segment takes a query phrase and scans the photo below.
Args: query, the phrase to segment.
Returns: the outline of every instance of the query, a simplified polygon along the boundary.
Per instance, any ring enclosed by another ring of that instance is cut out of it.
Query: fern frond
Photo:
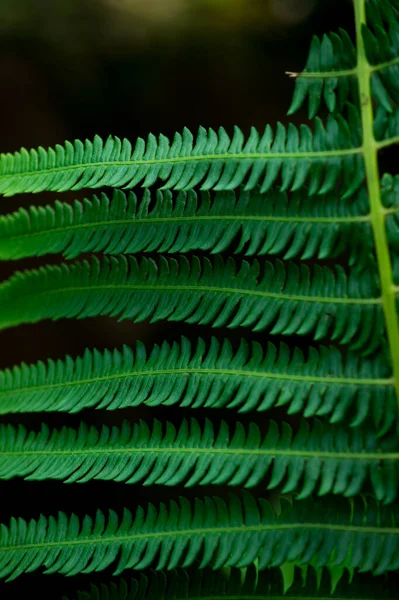
[[[389,217],[391,212],[394,213],[399,210],[399,176],[393,176],[389,174],[384,174],[381,180],[381,199],[384,209],[389,209],[385,212],[387,212],[387,218]]]
[[[245,567],[257,560],[259,569],[280,565],[286,562],[307,563],[312,562],[317,566],[342,565],[378,574],[397,569],[399,565],[399,533],[397,509],[394,505],[381,506],[373,501],[355,501],[352,507],[347,500],[336,499],[331,505],[309,501],[290,504],[283,500],[279,519],[268,502],[245,493],[242,500],[231,494],[227,503],[218,498],[197,499],[192,503],[182,497],[178,503],[171,501],[168,508],[162,503],[156,508],[150,504],[146,512],[139,507],[134,519],[127,509],[121,519],[111,510],[107,518],[99,510],[94,519],[87,516],[83,519],[59,513],[57,518],[41,516],[38,521],[26,522],[22,519],[12,519],[9,526],[2,526],[0,532],[0,578],[14,579],[23,573],[45,568],[45,574],[58,573],[69,576],[103,570],[113,564],[117,575],[127,569],[144,569],[152,566],[158,569],[173,569],[179,566],[187,567],[200,560],[200,568]]]
[[[390,113],[399,101],[399,41],[397,33],[399,28],[399,10],[397,5],[390,0],[368,0],[366,4],[367,26],[363,27],[362,33],[364,45],[368,61],[373,67],[371,78],[371,93],[381,108]]]
[[[306,66],[302,73],[289,73],[289,75],[296,78],[295,88],[291,106],[287,114],[293,114],[299,110],[308,97],[308,117],[313,119],[320,109],[322,100],[330,112],[340,111],[349,100],[354,104],[358,105],[358,89],[356,77],[356,68],[357,58],[356,49],[348,33],[341,28],[338,33],[325,34],[321,40],[318,36],[313,37]]]
[[[160,257],[159,266],[151,259],[144,258],[139,262],[133,257],[118,256],[47,267],[15,274],[9,281],[0,285],[0,329],[43,319],[80,318],[104,315],[141,322],[149,318],[152,323],[163,319],[235,328],[244,326],[256,331],[269,330],[273,335],[312,334],[315,339],[322,339],[329,335],[332,340],[369,353],[380,346],[384,330],[384,323],[376,278],[372,268],[357,272],[349,278],[339,266],[334,272],[326,267],[315,266],[312,272],[303,264],[299,267],[292,263],[265,263],[261,276],[259,263],[243,261],[238,267],[231,257],[225,263],[218,254],[213,260],[186,259],[183,255],[177,260]]]
[[[330,112],[341,111],[350,103],[359,106],[357,51],[347,32],[340,29],[339,34],[333,33],[323,36],[322,41],[315,35],[312,41],[306,67],[302,73],[289,73],[296,81],[292,104],[288,114],[292,114],[299,110],[307,99],[309,119],[315,117],[319,110],[323,101]],[[378,112],[382,109],[390,113],[399,101],[399,43],[397,33],[399,26],[399,11],[390,0],[366,0],[367,24],[363,26],[362,32],[367,59],[372,66],[370,83],[372,96],[378,104]]]
[[[367,194],[363,188],[356,199],[352,198],[347,204],[333,195],[324,196],[323,202],[316,202],[306,194],[297,191],[289,200],[286,193],[277,190],[263,195],[257,190],[253,192],[218,192],[212,197],[207,191],[197,195],[194,191],[180,192],[175,198],[170,191],[157,192],[155,206],[151,209],[152,195],[146,189],[140,202],[133,192],[126,195],[120,190],[115,191],[110,201],[105,194],[71,204],[58,202],[53,206],[22,208],[12,214],[0,217],[0,259],[5,260],[62,252],[65,257],[74,258],[84,252],[103,252],[107,254],[131,254],[139,252],[186,252],[201,250],[219,253],[230,247],[234,240],[236,252],[243,252],[247,255],[281,254],[287,260],[298,256],[302,259],[336,257],[350,248],[352,262],[367,261],[373,249]]]
[[[52,431],[44,424],[40,433],[28,432],[22,427],[0,425],[0,479],[23,477],[30,480],[58,479],[70,483],[77,482],[82,483],[93,479],[123,482],[175,486],[183,483],[188,487],[196,485],[223,485],[253,487],[265,481],[265,488],[271,489],[283,484],[282,493],[298,492],[298,498],[306,498],[315,492],[319,495],[331,493],[351,497],[361,492],[365,483],[370,482],[377,499],[388,503],[394,501],[397,495],[399,476],[399,446],[395,435],[377,444],[375,431],[327,427],[316,421],[311,431],[306,421],[301,421],[296,435],[289,425],[283,422],[280,427],[272,421],[266,435],[262,438],[259,428],[252,422],[246,430],[238,421],[232,433],[224,421],[215,433],[211,420],[206,420],[202,429],[195,419],[183,422],[178,430],[169,422],[164,425],[155,419],[151,429],[144,421],[131,427],[126,420],[120,429],[104,426],[101,430],[81,424],[78,431],[67,427]]]
[[[309,568],[306,574],[298,567],[294,568],[293,582],[286,591],[281,569],[277,568],[259,571],[251,564],[243,575],[243,570],[233,568],[227,573],[216,572],[208,568],[202,569],[178,569],[170,571],[152,571],[147,575],[141,573],[138,578],[132,578],[128,582],[124,579],[99,587],[92,585],[89,592],[78,592],[76,600],[188,600],[224,598],[228,600],[269,599],[283,600],[287,598],[318,598],[322,600],[326,598],[347,598],[359,600],[365,597],[365,591],[369,600],[394,599],[396,595],[395,580],[386,576],[377,577],[367,574],[350,575],[346,569],[336,587],[332,585],[332,577],[329,569],[316,570]]]
[[[394,265],[394,279],[397,284],[399,283],[399,278],[397,272],[397,264],[399,257],[399,177],[397,176],[393,177],[389,175],[383,175],[381,186],[381,196],[383,203],[386,218],[385,218],[387,237]]]
[[[376,116],[373,128],[374,132],[374,136],[377,141],[377,145],[378,149],[398,143],[399,137],[399,111],[396,107],[392,112],[388,112],[379,106],[376,112]]]
[[[393,378],[395,382],[396,394],[399,401],[399,322],[397,306],[397,290],[394,284],[391,254],[387,234],[381,189],[378,151],[381,147],[381,142],[376,144],[376,122],[373,109],[371,76],[373,68],[367,58],[367,44],[365,40],[365,32],[367,28],[367,7],[374,6],[379,10],[386,6],[385,0],[378,4],[373,0],[369,5],[363,0],[355,0],[355,25],[358,59],[358,75],[359,91],[361,99],[361,118],[363,137],[363,148],[371,217],[380,284],[387,338],[393,371]]]
[[[186,128],[182,134],[176,134],[171,145],[167,137],[149,135],[147,142],[139,138],[133,150],[129,141],[110,136],[104,144],[98,135],[92,141],[66,143],[55,148],[32,150],[0,155],[0,194],[8,196],[26,192],[54,191],[58,192],[106,186],[132,188],[140,184],[147,188],[159,180],[164,182],[163,189],[189,190],[201,185],[201,189],[227,190],[236,188],[245,182],[245,190],[252,190],[260,183],[262,193],[268,191],[280,176],[283,189],[297,190],[308,182],[310,194],[330,192],[342,176],[347,196],[353,193],[364,180],[364,169],[359,132],[359,116],[357,111],[352,110],[348,121],[339,116],[330,116],[325,125],[318,119],[313,132],[303,124],[299,130],[292,124],[286,128],[279,122],[275,134],[269,125],[261,137],[254,128],[246,142],[243,133],[236,127],[232,140],[222,127],[217,132],[200,128],[196,140]]]
[[[318,113],[323,99],[330,112],[342,111],[349,101],[359,107],[357,52],[347,32],[341,29],[338,35],[334,33],[324,36],[321,41],[316,35],[312,41],[306,67],[302,73],[289,73],[296,81],[292,104],[288,114],[292,114],[299,110],[309,97],[308,110],[310,119]],[[377,113],[383,110],[391,113],[399,100],[399,42],[397,32],[399,28],[399,9],[389,0],[366,0],[367,24],[362,27],[362,34],[367,58],[371,66],[371,95],[378,104]]]
[[[304,411],[305,416],[327,416],[331,422],[350,421],[355,427],[370,416],[381,431],[388,431],[397,417],[395,393],[387,364],[381,355],[371,360],[359,359],[358,355],[349,355],[344,359],[336,348],[309,349],[306,360],[301,351],[282,344],[277,347],[270,343],[264,349],[257,343],[247,344],[243,339],[235,353],[228,339],[220,342],[214,337],[208,346],[200,339],[193,349],[188,339],[182,338],[181,343],[154,345],[148,357],[144,345],[138,342],[134,352],[126,345],[122,351],[104,352],[86,350],[82,358],[61,360],[22,366],[0,372],[0,414],[27,412],[57,411],[75,413],[89,407],[111,410],[137,406],[143,403],[150,406],[171,406],[215,408],[234,408],[240,412],[265,411],[277,406],[286,406],[288,413],[293,414]]]

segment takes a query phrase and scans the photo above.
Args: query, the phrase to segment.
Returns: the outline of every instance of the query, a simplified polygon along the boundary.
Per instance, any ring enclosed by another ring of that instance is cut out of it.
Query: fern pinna
[[[238,598],[283,597],[395,598],[395,573],[399,568],[399,516],[397,505],[399,469],[398,414],[399,390],[399,178],[380,171],[378,151],[399,142],[399,0],[354,0],[355,36],[342,31],[313,40],[305,72],[289,74],[297,80],[290,115],[307,103],[312,126],[279,125],[245,135],[236,127],[232,138],[224,130],[200,129],[196,137],[186,130],[172,139],[151,136],[134,144],[113,137],[0,155],[0,192],[6,196],[30,192],[114,188],[75,202],[19,210],[0,219],[0,255],[3,260],[62,253],[64,262],[16,273],[0,285],[0,329],[50,319],[108,316],[122,320],[186,322],[190,339],[101,351],[88,348],[82,356],[18,366],[0,373],[0,478],[48,479],[88,486],[91,480],[108,480],[135,491],[124,511],[93,509],[90,514],[44,513],[27,522],[17,516],[0,528],[0,577],[10,580],[34,571],[71,576],[102,571],[124,576],[89,587],[83,577],[74,597],[110,600],[215,597]],[[48,425],[45,413],[78,413],[84,409],[109,411],[140,406],[147,408],[145,421],[88,425],[89,411],[78,427]],[[134,500],[150,485],[177,491],[168,502],[146,503]],[[43,424],[36,430],[16,423],[11,413],[42,413]],[[198,337],[197,326],[214,336]],[[236,328],[240,339],[228,336]]]

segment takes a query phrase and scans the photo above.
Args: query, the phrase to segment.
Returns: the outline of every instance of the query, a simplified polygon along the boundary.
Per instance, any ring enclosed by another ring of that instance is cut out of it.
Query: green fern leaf
[[[218,133],[200,128],[196,140],[187,129],[175,135],[172,145],[163,134],[158,139],[151,134],[146,142],[139,137],[133,150],[129,140],[110,137],[104,144],[97,135],[93,141],[67,143],[63,146],[57,145],[55,149],[22,150],[13,154],[0,154],[0,193],[7,196],[28,192],[35,193],[45,190],[58,192],[106,186],[132,188],[140,184],[147,188],[159,180],[164,182],[163,189],[189,190],[201,184],[201,189],[227,190],[236,188],[246,180],[245,189],[252,190],[260,183],[262,192],[269,191],[280,175],[283,189],[299,190],[307,181],[310,194],[323,194],[332,190],[339,178],[344,177],[346,196],[357,190],[364,178],[364,166],[360,148],[361,144],[358,112],[352,111],[348,122],[339,116],[329,118],[324,126],[320,120],[316,120],[314,132],[304,125],[298,130],[292,123],[287,129],[279,123],[275,134],[269,125],[262,136],[253,128],[246,143],[240,129],[236,127],[232,140],[222,127]]]
[[[276,406],[287,406],[288,413],[293,414],[303,411],[306,416],[327,416],[332,423],[347,419],[356,427],[370,415],[380,430],[387,431],[397,418],[395,391],[386,362],[377,357],[370,361],[351,354],[344,359],[336,348],[309,349],[308,358],[298,349],[290,349],[284,343],[277,347],[269,342],[265,351],[257,342],[249,346],[243,339],[236,353],[227,339],[220,343],[214,337],[208,347],[200,338],[194,350],[187,339],[183,338],[181,343],[155,345],[148,356],[143,345],[139,341],[134,352],[125,346],[122,351],[104,352],[86,350],[82,358],[51,361],[18,367],[0,372],[0,414],[27,412],[60,411],[75,413],[89,407],[112,410],[138,406],[143,403],[152,407],[179,405],[183,407],[232,408],[244,413],[252,410],[265,411]]]
[[[295,568],[292,583],[287,592],[280,569],[276,568],[258,572],[252,564],[243,575],[243,570],[231,569],[229,573],[216,572],[209,569],[178,569],[167,572],[151,572],[147,575],[141,574],[139,578],[132,579],[128,582],[123,579],[100,587],[92,585],[90,591],[77,593],[77,600],[187,600],[224,598],[228,600],[249,600],[250,598],[283,600],[287,598],[321,598],[337,598],[363,599],[367,589],[367,597],[371,600],[394,599],[396,595],[395,580],[386,576],[376,577],[367,574],[350,576],[345,570],[337,586],[332,587],[332,578],[328,569],[324,569],[320,572],[309,567],[306,576],[300,568]]]
[[[399,176],[393,177],[389,175],[385,175],[382,180],[382,196],[384,209],[386,216],[386,226],[387,238],[391,254],[394,264],[394,280],[397,285],[399,282],[398,266],[399,250]]]
[[[334,33],[323,36],[322,41],[315,35],[312,41],[307,63],[303,73],[287,73],[296,79],[295,89],[292,103],[288,115],[298,111],[307,99],[309,119],[315,117],[319,110],[323,101],[330,112],[342,112],[349,102],[359,107],[359,97],[357,75],[357,52],[347,32],[341,29],[338,35]],[[368,25],[362,28],[363,41],[367,58],[372,68],[370,82],[372,96],[378,104],[377,111],[377,121],[381,111],[392,112],[399,99],[399,44],[397,38],[397,31],[399,27],[399,9],[391,0],[367,0],[366,7]]]
[[[393,177],[389,175],[385,175],[382,180],[382,195],[385,215],[386,231],[390,254],[392,262],[392,268],[393,282],[396,286],[396,291],[399,292],[399,204],[399,176]],[[397,294],[397,305],[399,311],[399,297]]]
[[[382,307],[375,275],[372,269],[357,272],[349,279],[339,266],[334,272],[326,267],[315,266],[312,273],[303,263],[299,268],[293,263],[265,263],[262,277],[258,262],[250,264],[244,261],[238,268],[231,257],[225,263],[218,254],[213,261],[188,260],[183,256],[178,260],[161,257],[158,265],[152,260],[121,256],[47,267],[16,274],[7,282],[0,285],[0,329],[48,318],[54,319],[106,315],[140,322],[148,319],[152,322],[165,320],[233,327],[248,327],[256,331],[269,330],[273,335],[312,334],[316,340],[323,339],[328,333],[333,340],[370,353],[380,346],[384,330]]]
[[[266,489],[272,489],[283,484],[282,493],[298,492],[298,498],[306,498],[316,491],[320,495],[332,493],[351,497],[361,492],[365,482],[371,482],[374,494],[386,503],[393,502],[397,495],[399,476],[399,446],[395,435],[378,444],[373,430],[366,430],[324,427],[316,421],[311,431],[306,421],[302,421],[296,435],[286,422],[279,427],[271,421],[267,434],[262,438],[259,428],[252,422],[247,430],[238,422],[232,434],[224,421],[216,434],[209,419],[202,429],[194,418],[189,423],[185,420],[177,431],[171,423],[162,424],[156,419],[151,429],[143,422],[132,427],[125,421],[121,429],[104,427],[99,431],[82,423],[78,431],[65,427],[58,432],[43,425],[40,433],[28,432],[24,427],[0,426],[0,479],[23,477],[30,480],[58,479],[71,483],[83,483],[93,479],[118,481],[133,484],[177,486],[182,483],[189,487],[196,485],[223,485],[253,487],[264,481],[267,475]]]
[[[377,141],[377,145],[379,149],[386,147],[398,142],[399,138],[399,110],[396,109],[390,113],[381,108],[377,111],[374,126],[374,134]]]
[[[200,558],[200,568],[211,566],[216,569],[226,566],[247,567],[257,559],[259,569],[281,565],[286,562],[308,563],[312,561],[316,566],[341,565],[381,574],[399,567],[399,533],[397,510],[393,505],[382,507],[372,501],[365,505],[361,500],[351,507],[346,500],[335,499],[334,503],[298,502],[292,506],[283,500],[281,514],[277,518],[270,504],[262,499],[256,500],[246,492],[242,501],[230,494],[228,504],[218,498],[207,498],[190,503],[182,497],[178,504],[172,500],[167,508],[162,502],[158,509],[150,504],[146,512],[139,508],[134,519],[129,511],[125,509],[122,520],[111,510],[107,519],[100,510],[94,519],[86,516],[82,521],[74,515],[69,517],[60,512],[57,518],[41,516],[39,520],[27,523],[22,519],[12,519],[8,527],[2,526],[0,532],[0,578],[11,580],[26,572],[45,567],[45,574],[58,573],[69,576],[103,570],[113,564],[117,575],[127,569],[143,569],[153,565],[156,569],[173,569],[179,566],[187,567]]]
[[[399,26],[399,8],[395,0],[369,0],[366,4],[367,26],[363,26],[362,32],[364,45],[367,58],[373,69],[371,76],[371,91],[380,108],[390,113],[399,100],[399,46],[397,34]]]
[[[170,141],[165,136],[141,138],[134,145],[113,137],[0,155],[0,195],[106,187],[132,189],[161,183],[153,201],[146,190],[140,203],[135,195],[116,191],[111,201],[105,196],[0,216],[0,255],[6,259],[62,252],[67,259],[90,251],[115,255],[17,273],[0,285],[0,329],[45,319],[109,316],[134,322],[181,321],[211,327],[245,328],[265,335],[285,335],[289,346],[199,341],[193,350],[185,338],[180,344],[156,346],[148,357],[140,343],[135,350],[86,352],[81,359],[25,365],[0,373],[0,413],[51,411],[78,412],[85,407],[110,410],[141,405],[237,409],[239,413],[283,407],[290,414],[327,418],[330,424],[315,420],[310,427],[303,419],[295,422],[299,427],[237,423],[230,429],[223,420],[216,430],[210,421],[51,429],[44,424],[39,432],[0,424],[0,479],[18,478],[86,483],[90,479],[147,485],[258,487],[256,499],[244,490],[227,498],[184,499],[119,514],[98,512],[95,517],[60,514],[29,521],[14,519],[0,527],[0,578],[14,579],[23,573],[42,571],[70,576],[113,568],[116,576],[125,570],[152,568],[184,574],[197,582],[193,599],[201,597],[203,569],[222,572],[233,597],[263,597],[258,584],[266,582],[268,597],[281,598],[286,590],[278,571],[261,572],[278,566],[295,579],[288,598],[330,598],[331,587],[344,572],[336,598],[377,598],[376,581],[359,575],[360,571],[377,575],[399,570],[398,449],[397,441],[399,400],[399,178],[380,174],[380,150],[399,142],[399,0],[354,0],[356,50],[347,33],[315,38],[304,74],[292,74],[297,79],[291,113],[309,99],[309,116],[314,117],[324,102],[329,112],[324,124],[317,117],[311,130],[308,126],[268,126],[262,136],[253,128],[248,139],[236,128],[232,139],[222,127],[218,132],[201,128],[196,138],[186,129]],[[143,258],[141,261],[129,255],[137,252],[214,252],[216,258]],[[224,260],[219,254],[227,250],[247,255],[281,255],[272,262]],[[275,487],[297,497],[274,508],[259,495]],[[304,336],[333,346],[302,351],[293,346],[308,341]],[[127,594],[126,587],[103,588],[104,600]],[[341,257],[341,263],[333,268],[313,262]],[[278,573],[278,585],[261,578]],[[142,584],[141,600],[147,600],[148,584]],[[335,494],[322,502],[311,495]],[[371,489],[376,499],[358,495]]]
[[[329,111],[333,112],[341,110],[348,101],[358,105],[358,88],[355,69],[357,60],[356,50],[350,37],[345,30],[340,29],[339,34],[333,33],[323,36],[322,41],[315,35],[311,43],[308,60],[303,73],[289,73],[289,75],[296,78],[296,83],[292,103],[287,114],[293,114],[299,110],[308,97],[308,117],[313,119],[318,112],[323,100]]]
[[[298,256],[302,259],[335,257],[351,249],[351,263],[370,260],[373,249],[367,194],[363,190],[348,202],[338,202],[336,196],[327,196],[317,203],[306,194],[297,191],[289,200],[286,193],[279,191],[261,195],[258,190],[252,193],[217,192],[212,199],[207,191],[198,196],[194,191],[180,192],[175,199],[170,192],[157,192],[155,207],[151,210],[151,193],[146,190],[140,203],[134,193],[127,195],[116,189],[111,200],[104,194],[91,200],[75,201],[73,206],[56,201],[55,206],[21,208],[16,213],[0,218],[0,259],[6,260],[62,252],[65,257],[73,258],[84,252],[103,252],[107,254],[131,254],[139,252],[186,252],[201,250],[219,253],[230,247],[235,240],[236,251],[248,255],[281,254],[287,260]]]

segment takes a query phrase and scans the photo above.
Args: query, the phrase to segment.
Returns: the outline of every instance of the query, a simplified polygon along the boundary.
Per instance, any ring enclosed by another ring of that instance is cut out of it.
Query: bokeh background
[[[170,135],[186,126],[195,131],[199,125],[216,128],[221,124],[230,132],[236,123],[248,134],[251,124],[262,130],[266,123],[285,122],[294,83],[284,73],[303,69],[312,35],[343,27],[351,31],[352,7],[347,0],[0,0],[0,151],[14,151],[22,147],[48,146],[69,139],[113,135],[134,139],[149,133]],[[80,354],[86,347],[111,348],[141,340],[149,343],[178,339],[182,333],[194,333],[176,325],[118,323],[106,318],[77,321],[46,322],[0,332],[0,369],[18,363]],[[62,510],[79,514],[93,513],[94,508],[117,508],[139,501],[144,493],[140,488],[96,482],[88,486],[13,481],[0,483],[1,522],[6,522],[13,514],[29,518]],[[0,583],[1,600],[17,597],[28,589],[39,589],[42,598],[57,598],[76,589],[76,581],[32,575],[11,584]],[[1,200],[0,214],[15,210],[20,206],[54,201],[56,194],[41,194]],[[0,264],[0,279],[6,279],[16,269],[32,267],[58,259],[50,256],[45,259]],[[126,414],[88,414],[83,416],[88,422],[119,422]],[[57,426],[77,423],[79,418],[68,415],[53,415],[46,420]],[[31,415],[23,421],[33,429],[40,425],[42,415]],[[64,195],[62,199],[88,196],[88,191]],[[308,119],[304,111],[293,118],[298,122]],[[21,418],[17,416],[1,420],[15,423]],[[161,491],[157,488],[151,497],[158,499]],[[162,497],[167,498],[172,492],[162,489]],[[146,417],[144,410],[139,413],[130,418]]]

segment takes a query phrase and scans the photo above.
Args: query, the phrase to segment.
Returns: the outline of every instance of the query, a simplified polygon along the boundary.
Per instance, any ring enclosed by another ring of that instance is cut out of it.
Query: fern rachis
[[[7,196],[29,192],[116,188],[110,200],[105,192],[90,199],[19,211],[0,219],[0,258],[8,260],[59,253],[72,261],[16,273],[0,286],[0,330],[45,319],[107,317],[143,322],[171,321],[205,329],[227,327],[226,339],[158,344],[103,352],[88,350],[80,357],[21,366],[0,372],[0,414],[78,413],[84,409],[107,410],[149,408],[148,423],[86,426],[88,412],[77,426],[31,428],[9,423],[0,426],[0,478],[49,479],[72,483],[109,479],[113,485],[182,487],[225,486],[212,497],[175,500],[119,513],[61,514],[32,520],[14,519],[0,530],[0,576],[12,579],[29,571],[75,575],[112,568],[117,574],[131,569],[188,569],[190,582],[196,569],[249,568],[249,576],[265,582],[263,571],[311,566],[324,581],[326,569],[355,570],[352,584],[344,574],[342,596],[369,597],[356,582],[376,582],[375,575],[388,572],[391,587],[399,565],[398,491],[399,313],[399,177],[380,173],[379,151],[399,141],[399,0],[354,0],[355,45],[346,31],[314,39],[305,72],[291,74],[296,80],[291,115],[307,100],[313,127],[278,124],[260,134],[253,127],[247,139],[237,127],[231,139],[225,130],[200,129],[196,138],[186,129],[172,140],[151,135],[134,143],[114,137],[19,152],[0,156],[0,192]],[[195,418],[157,421],[157,410],[170,414],[198,408]],[[126,586],[103,588],[104,599],[125,600]],[[268,488],[290,496],[270,504],[263,496]],[[244,341],[235,345],[228,332],[237,327]],[[236,487],[237,494],[223,500],[227,486]],[[307,597],[320,597],[319,590],[306,586]],[[281,589],[270,588],[266,597],[281,597]],[[142,196],[121,189],[145,187]],[[325,119],[315,116],[324,105],[329,113]]]
[[[387,239],[384,209],[381,199],[380,179],[378,164],[378,150],[374,135],[374,121],[371,90],[371,67],[367,59],[365,46],[362,33],[362,28],[367,23],[365,0],[355,0],[355,17],[358,61],[357,70],[358,76],[363,138],[363,147],[371,217],[378,265],[388,341],[390,349],[396,392],[399,400],[399,321],[396,304],[396,295],[399,291],[394,284],[390,253]]]

